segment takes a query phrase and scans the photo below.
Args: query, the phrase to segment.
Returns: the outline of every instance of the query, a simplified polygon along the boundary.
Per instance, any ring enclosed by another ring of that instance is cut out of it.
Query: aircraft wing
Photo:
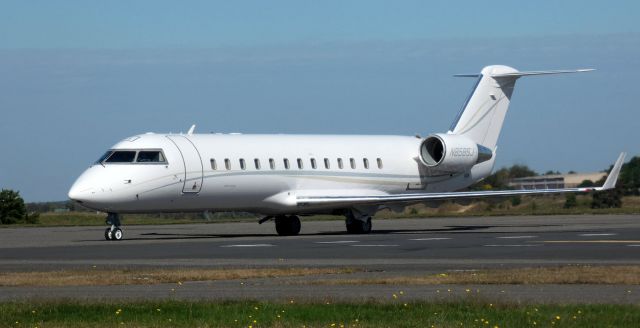
[[[332,205],[337,204],[360,205],[369,205],[393,203],[414,203],[422,201],[439,200],[448,200],[493,197],[504,197],[522,195],[533,195],[588,192],[608,190],[614,188],[618,178],[626,153],[621,153],[615,163],[604,184],[599,187],[552,189],[518,190],[474,191],[458,192],[424,193],[390,194],[378,195],[355,195],[341,196],[337,195],[325,196],[301,195],[296,198],[298,206],[313,205]]]

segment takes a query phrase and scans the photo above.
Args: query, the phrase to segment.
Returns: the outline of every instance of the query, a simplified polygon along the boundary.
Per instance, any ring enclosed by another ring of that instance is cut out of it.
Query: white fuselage
[[[400,136],[312,135],[175,134],[145,134],[125,139],[113,146],[110,150],[161,150],[166,160],[161,163],[96,163],[86,170],[78,179],[69,192],[69,197],[90,208],[108,212],[126,213],[141,212],[216,211],[238,210],[266,214],[326,213],[337,208],[325,205],[299,207],[294,198],[308,194],[337,195],[378,195],[454,191],[468,186],[490,174],[494,161],[478,164],[466,172],[435,176],[424,175],[419,161],[421,138]]]

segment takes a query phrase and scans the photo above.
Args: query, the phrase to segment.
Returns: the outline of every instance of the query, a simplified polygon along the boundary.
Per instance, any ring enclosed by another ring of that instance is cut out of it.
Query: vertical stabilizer
[[[587,72],[594,69],[538,71],[521,72],[511,67],[500,65],[491,65],[483,68],[480,74],[468,74],[456,75],[463,77],[477,77],[478,79],[475,86],[450,129],[449,133],[466,136],[480,145],[495,151],[498,138],[511,100],[516,80],[521,77],[527,76]]]
[[[475,87],[462,108],[456,120],[453,124],[450,130],[451,133],[466,136],[478,144],[495,151],[497,142],[510,102],[517,76],[494,77],[494,75],[519,72],[508,66],[495,65],[484,67],[478,77]]]

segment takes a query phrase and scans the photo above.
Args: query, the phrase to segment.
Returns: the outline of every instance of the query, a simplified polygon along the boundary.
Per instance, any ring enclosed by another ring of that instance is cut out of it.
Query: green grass
[[[221,302],[191,302],[173,301],[106,303],[66,302],[59,301],[44,303],[0,303],[0,327],[159,327],[163,326],[182,327],[415,327],[535,327],[636,327],[640,319],[640,306],[634,305],[536,305],[490,304],[478,302],[438,303],[402,303],[390,304],[368,303],[307,303]]]
[[[174,215],[169,215],[165,216],[150,214],[127,214],[122,216],[122,222],[126,225],[148,225],[171,224],[217,223],[234,222],[247,222],[254,223],[258,221],[258,216],[240,216],[224,215],[208,220],[192,215],[181,217]],[[93,212],[63,212],[59,213],[51,212],[41,213],[38,219],[38,223],[32,224],[22,224],[0,225],[0,228],[17,227],[37,227],[60,226],[105,226],[105,222],[106,214]],[[304,217],[303,220],[345,220],[340,216],[318,215],[311,217]]]
[[[37,227],[48,226],[104,226],[105,222],[106,214],[93,212],[62,212],[60,213],[50,212],[41,213],[36,224],[24,224],[0,225],[0,227],[28,227],[33,226]],[[131,214],[123,216],[123,223],[127,225],[143,225],[176,224],[206,223],[221,222],[255,222],[257,217],[233,217],[231,216],[214,219],[210,221],[192,215],[181,217],[174,216],[166,217],[159,215]]]

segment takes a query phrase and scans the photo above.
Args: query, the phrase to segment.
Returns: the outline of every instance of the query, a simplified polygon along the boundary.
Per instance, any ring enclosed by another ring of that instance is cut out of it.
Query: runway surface
[[[116,242],[103,240],[103,227],[15,228],[0,229],[0,271],[56,270],[69,268],[110,267],[212,267],[345,266],[361,268],[367,272],[357,274],[365,277],[410,275],[459,270],[521,266],[580,264],[606,265],[611,264],[640,264],[640,216],[630,215],[598,216],[547,216],[374,220],[374,232],[369,235],[347,235],[342,221],[303,221],[302,235],[291,237],[277,237],[272,223],[234,223],[144,226],[124,226],[125,240]],[[411,288],[417,292],[411,297],[424,298],[435,293],[432,286],[413,287],[409,286],[356,286],[350,293],[343,287],[310,286],[304,294],[311,295],[316,288],[324,291],[316,296],[338,298],[343,295],[364,299],[400,288]],[[600,286],[579,288],[567,287],[529,286],[526,293],[506,287],[484,286],[484,290],[498,292],[505,288],[519,300],[527,300],[526,295],[541,295],[550,298],[584,300],[583,291]],[[254,290],[254,297],[263,298],[273,294],[283,298],[291,297],[287,290],[304,291],[301,287],[292,287],[290,282],[263,282]],[[1,287],[0,299],[53,295],[64,296],[63,289],[38,289]],[[612,298],[622,302],[640,302],[640,290],[635,286],[612,286],[620,290],[611,291]],[[196,287],[184,296],[190,298],[214,298],[235,293],[198,294],[198,283],[193,283]],[[160,285],[135,287],[145,289],[152,296],[155,289],[161,290],[160,295],[165,295],[171,288]],[[235,282],[210,282],[222,292],[225,286],[240,286]],[[91,288],[77,289],[82,297],[91,297]],[[606,293],[602,290],[592,290],[595,295]],[[542,288],[545,292],[534,292]],[[235,291],[237,295],[248,295]]]

